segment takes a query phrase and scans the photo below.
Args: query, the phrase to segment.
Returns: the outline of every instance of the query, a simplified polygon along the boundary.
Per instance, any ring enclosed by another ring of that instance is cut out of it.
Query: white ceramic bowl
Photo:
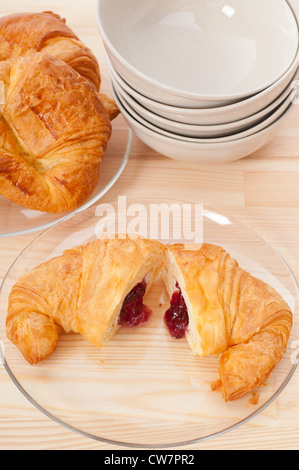
[[[298,66],[296,61],[288,72],[288,73],[277,82],[269,88],[258,94],[250,98],[228,106],[206,109],[196,109],[172,107],[149,99],[140,94],[126,83],[113,67],[106,55],[106,62],[111,78],[127,93],[131,96],[142,106],[153,113],[170,120],[187,124],[198,125],[216,125],[227,124],[252,117],[262,111],[273,103],[298,77]]]
[[[294,14],[286,0],[241,0],[231,0],[227,5],[221,0],[170,0],[98,0],[98,23],[109,58],[120,75],[138,91],[148,97],[167,104],[180,106],[209,108],[235,102],[258,93],[278,81],[291,67],[296,57],[298,49],[298,25]]]
[[[290,84],[284,92],[270,105],[258,113],[242,120],[220,125],[208,125],[202,126],[182,123],[173,121],[159,116],[153,113],[142,106],[135,100],[118,84],[111,75],[111,80],[114,88],[120,100],[136,113],[142,118],[149,123],[164,131],[179,135],[183,137],[202,138],[217,138],[221,137],[232,136],[241,132],[250,130],[256,126],[261,124],[273,115],[274,111],[288,99],[288,97],[292,98],[298,92],[299,81],[295,81],[295,85]]]
[[[112,93],[116,94],[124,109],[132,116],[135,121],[140,123],[142,126],[146,127],[156,133],[171,138],[171,139],[189,143],[200,144],[198,143],[207,144],[220,143],[243,139],[268,127],[281,117],[292,102],[297,92],[293,90],[275,111],[270,114],[271,115],[258,124],[244,131],[231,135],[220,137],[208,137],[204,138],[196,137],[187,137],[179,134],[166,131],[145,120],[138,114],[135,111],[126,101],[119,96],[114,88]],[[113,88],[113,84],[111,82],[111,88]]]
[[[268,143],[275,135],[283,122],[295,105],[291,104],[280,118],[271,125],[263,130],[243,139],[233,140],[228,142],[212,143],[194,143],[182,141],[164,136],[149,129],[135,120],[125,109],[112,88],[112,93],[115,100],[128,124],[132,129],[140,140],[157,152],[170,158],[187,162],[206,164],[218,164],[230,162],[243,158],[253,153]]]

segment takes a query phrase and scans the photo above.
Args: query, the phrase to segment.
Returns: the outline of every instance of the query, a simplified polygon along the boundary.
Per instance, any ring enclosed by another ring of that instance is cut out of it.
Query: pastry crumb
[[[256,392],[253,392],[252,395],[252,397],[248,400],[249,404],[253,405],[257,405],[258,404],[260,395]]]

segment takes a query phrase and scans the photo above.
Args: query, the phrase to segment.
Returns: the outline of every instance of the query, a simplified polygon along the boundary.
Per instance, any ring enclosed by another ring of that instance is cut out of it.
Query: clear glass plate
[[[120,115],[112,123],[112,135],[107,147],[100,169],[100,176],[98,184],[92,196],[80,207],[72,211],[56,214],[45,213],[28,209],[12,202],[0,195],[0,238],[28,234],[48,229],[55,224],[89,208],[103,197],[107,193],[120,177],[127,164],[130,154],[132,142],[132,132]],[[101,91],[110,95],[109,86],[109,81],[104,78]]]
[[[160,280],[155,283],[145,302],[154,311],[147,325],[134,329],[122,327],[109,343],[101,349],[96,349],[80,336],[75,334],[61,335],[57,350],[49,359],[36,366],[30,366],[18,350],[5,336],[5,322],[8,298],[11,288],[21,275],[43,262],[62,253],[64,249],[83,244],[96,238],[103,220],[94,206],[47,230],[28,246],[12,265],[3,282],[0,294],[0,332],[2,361],[9,375],[18,388],[38,409],[57,422],[83,435],[103,442],[132,447],[150,448],[162,448],[192,444],[227,432],[255,417],[266,408],[264,418],[269,426],[277,426],[279,417],[273,407],[267,408],[280,394],[296,370],[299,329],[299,317],[298,284],[288,265],[274,248],[262,237],[240,221],[215,209],[204,208],[203,223],[203,233],[204,241],[221,245],[237,259],[242,267],[274,287],[288,302],[294,313],[294,325],[286,354],[270,376],[266,385],[259,388],[254,395],[250,394],[235,402],[225,403],[220,393],[210,391],[210,384],[218,378],[219,358],[213,357],[202,359],[192,356],[186,340],[172,340],[164,325],[163,315],[169,304],[169,299]],[[143,225],[147,231],[154,222],[148,216],[151,204],[163,203],[172,204],[179,201],[127,201],[130,211],[121,210],[117,203],[113,203],[117,220],[129,222],[138,209],[145,208]],[[170,234],[167,241],[187,241],[183,238],[177,240]]]

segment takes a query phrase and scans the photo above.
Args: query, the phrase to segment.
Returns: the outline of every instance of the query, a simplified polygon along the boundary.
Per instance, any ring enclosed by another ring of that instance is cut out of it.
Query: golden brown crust
[[[236,261],[230,257],[228,253],[219,246],[204,244],[196,249],[189,249],[182,245],[175,245],[169,248],[173,265],[169,261],[167,276],[180,276],[180,285],[188,307],[190,326],[186,336],[195,355],[205,356],[223,353],[220,362],[220,380],[211,386],[213,390],[221,390],[226,401],[240,398],[264,382],[285,353],[292,325],[292,313],[288,305],[274,289],[241,269]]]
[[[76,70],[81,75],[91,81],[97,90],[99,90],[101,82],[100,72],[97,60],[93,53],[82,43],[69,27],[65,24],[65,20],[58,15],[51,12],[44,12],[40,13],[22,13],[10,15],[0,18],[0,61],[23,56],[35,52],[45,52],[65,62]]]
[[[145,278],[148,290],[161,267],[163,256],[163,247],[160,243],[139,238],[134,240],[127,238],[103,239],[65,252],[62,256],[53,259],[43,264],[22,277],[12,289],[9,299],[8,313],[6,322],[7,336],[20,350],[27,361],[34,365],[50,356],[56,348],[60,329],[66,332],[72,331],[81,334],[94,346],[99,347],[113,335],[117,328],[117,319],[124,299],[134,286]]]
[[[99,165],[104,156],[107,143],[111,135],[110,117],[93,86],[65,63],[46,54],[36,53],[32,55],[0,63],[0,194],[14,202],[31,209],[48,212],[62,212],[76,208],[91,196],[98,182],[99,176]]]

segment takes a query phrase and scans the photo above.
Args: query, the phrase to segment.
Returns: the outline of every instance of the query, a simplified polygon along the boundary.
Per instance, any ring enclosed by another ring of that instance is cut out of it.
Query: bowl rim
[[[297,51],[291,63],[288,68],[266,86],[247,92],[231,94],[232,95],[209,95],[185,91],[177,88],[168,86],[163,83],[149,77],[133,66],[125,59],[122,56],[112,44],[106,32],[101,18],[100,11],[101,2],[105,0],[97,0],[96,9],[96,16],[98,28],[102,38],[105,47],[130,73],[149,84],[154,88],[157,88],[167,94],[182,98],[205,101],[220,101],[226,104],[234,104],[230,101],[238,101],[252,97],[268,89],[279,82],[286,76],[294,64],[299,65],[299,17],[293,7],[289,0],[279,0],[283,3],[286,3],[295,20],[297,27]]]
[[[218,124],[210,124],[206,125],[198,124],[189,124],[177,120],[175,121],[159,115],[148,109],[143,106],[123,88],[121,86],[112,76],[110,78],[117,93],[121,95],[124,100],[127,101],[132,108],[145,119],[141,112],[150,119],[151,117],[162,124],[161,126],[165,125],[172,126],[174,130],[180,128],[187,132],[188,131],[192,132],[208,130],[210,132],[234,130],[237,127],[246,126],[258,121],[272,112],[284,102],[292,92],[292,90],[298,90],[299,86],[299,82],[293,87],[292,82],[298,80],[299,76],[299,69],[296,75],[281,94],[269,105],[258,112],[239,120],[232,121],[228,123]]]
[[[129,95],[132,92],[133,99],[139,100],[133,95],[137,95],[142,100],[150,106],[154,105],[158,109],[166,113],[173,114],[179,114],[189,116],[218,116],[220,113],[233,111],[244,106],[245,107],[254,102],[256,102],[264,96],[277,88],[289,76],[291,77],[288,83],[288,87],[296,77],[297,75],[299,79],[299,49],[298,51],[298,63],[294,62],[288,73],[277,82],[267,89],[247,99],[224,106],[220,106],[213,108],[208,108],[204,109],[198,108],[190,108],[173,106],[162,103],[149,98],[143,95],[129,85],[113,66],[106,53],[106,61],[107,67],[111,75],[116,77],[115,79],[119,84]]]
[[[199,148],[210,150],[225,149],[232,148],[232,146],[237,146],[243,143],[247,143],[254,139],[267,133],[276,126],[291,112],[296,105],[292,101],[283,114],[271,124],[265,128],[246,137],[238,139],[234,139],[224,142],[215,142],[213,143],[209,142],[205,143],[201,142],[190,142],[169,137],[158,133],[144,126],[134,119],[123,106],[120,102],[113,88],[111,86],[111,91],[114,99],[124,117],[134,124],[140,131],[144,132],[153,138],[165,144],[175,145],[177,147],[181,147],[185,149],[191,149],[195,150]]]
[[[233,135],[229,135],[225,137],[212,137],[208,138],[192,137],[183,136],[163,129],[149,122],[137,113],[127,102],[123,103],[114,88],[113,92],[117,95],[118,101],[117,105],[120,103],[128,114],[137,122],[145,128],[152,130],[156,135],[158,134],[167,137],[173,141],[179,141],[185,144],[191,143],[195,145],[200,144],[206,145],[211,144],[211,145],[238,141],[242,141],[247,137],[258,134],[260,132],[268,128],[274,123],[282,117],[292,102],[295,92],[291,92],[276,110],[266,119],[260,123],[253,126],[246,130],[241,131]],[[281,108],[285,108],[284,109],[281,115]],[[136,114],[139,117],[135,117]]]

